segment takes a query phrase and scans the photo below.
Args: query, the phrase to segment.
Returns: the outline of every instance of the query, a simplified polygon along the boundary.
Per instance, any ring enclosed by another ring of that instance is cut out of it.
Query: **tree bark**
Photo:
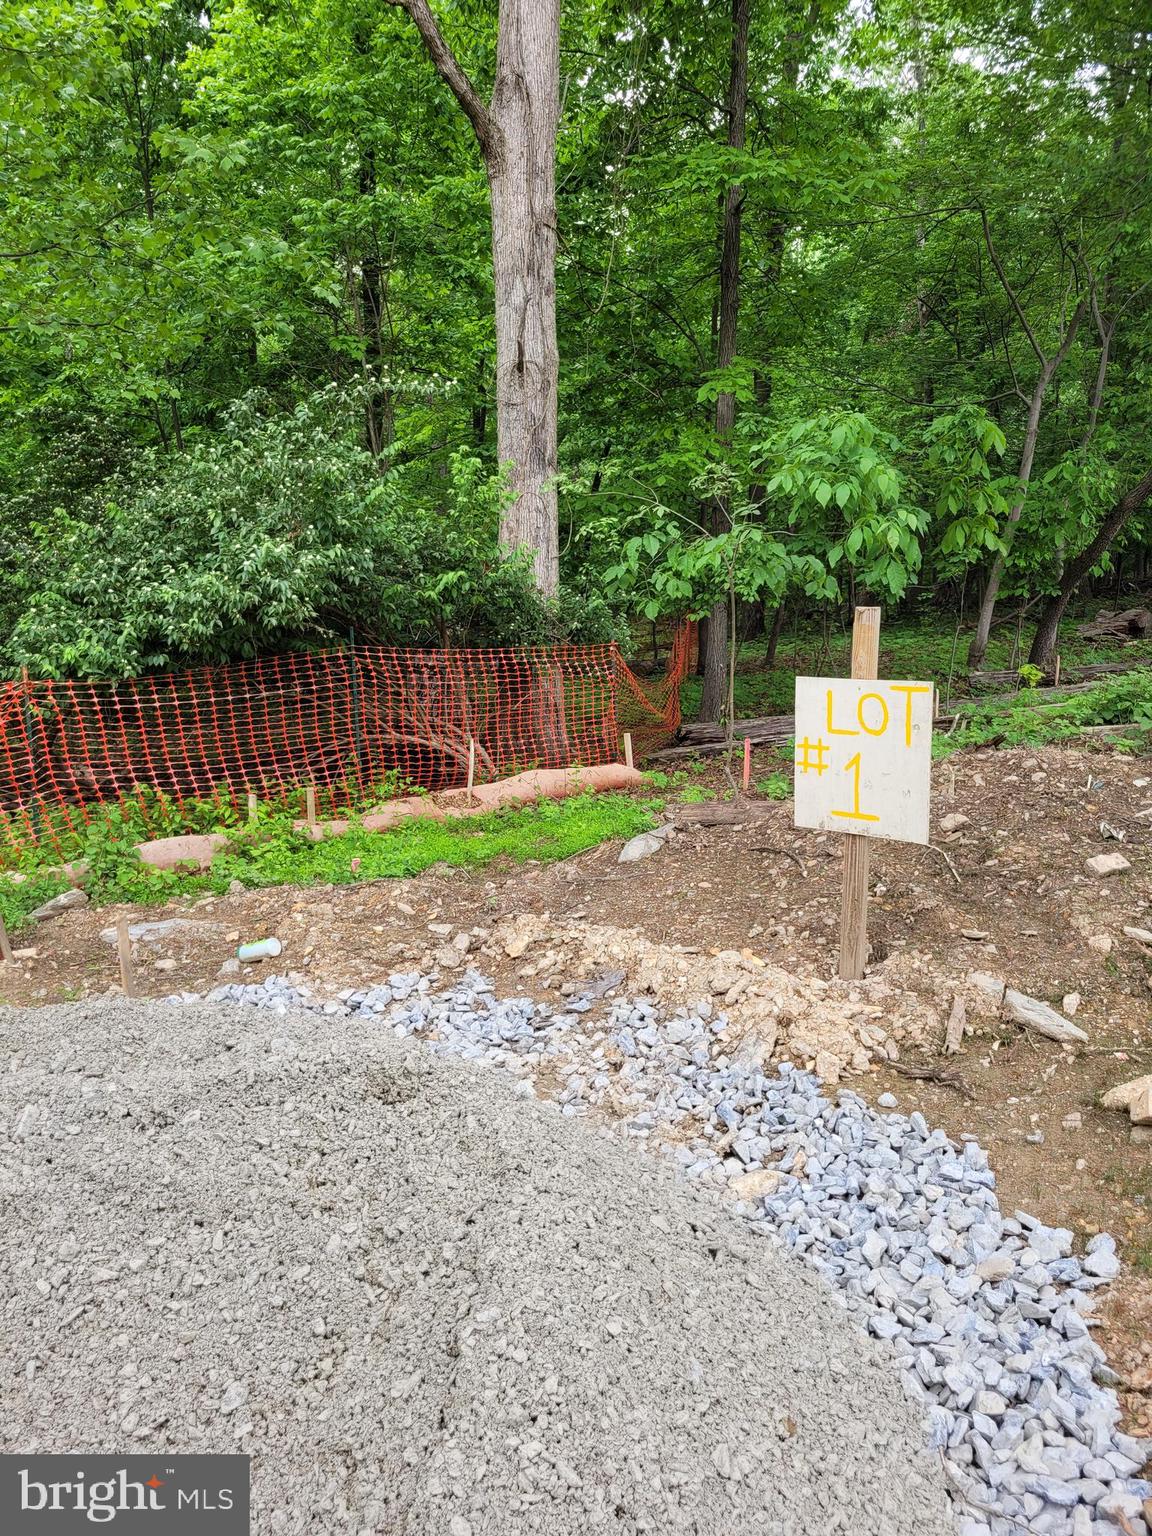
[[[394,431],[391,391],[385,388],[383,380],[384,275],[374,218],[360,257],[360,276],[357,308],[364,347],[365,401],[365,443],[374,460],[381,460],[392,446]],[[368,201],[375,197],[377,186],[375,154],[370,147],[361,151],[358,182],[360,196]]]
[[[1071,349],[1084,317],[1095,303],[1095,295],[1090,276],[1088,289],[1062,328],[1058,348],[1050,355],[1045,353],[1028,318],[1018,295],[1008,278],[993,240],[987,214],[981,210],[984,239],[993,268],[1016,314],[1039,367],[1029,406],[1018,472],[1019,490],[1007,518],[1003,532],[1004,552],[996,555],[991,564],[974,633],[967,652],[969,670],[979,669],[986,653],[999,587],[1025,501],[1037,444],[1041,414],[1048,387]]]
[[[1005,530],[1005,541],[1010,547],[1015,527],[1022,513],[1034,459],[1044,398],[1052,375],[1049,364],[1041,368],[1030,402],[1018,471],[1019,491],[1008,514]],[[975,629],[968,651],[968,667],[973,670],[980,668],[986,653],[999,587],[1006,564],[1006,555],[998,553],[993,559],[986,582]]]
[[[716,356],[718,368],[730,367],[737,354],[740,290],[743,189],[739,183],[729,184],[724,203]],[[729,689],[729,646],[737,641],[730,633],[730,596],[725,594],[710,611],[700,718],[715,721],[726,715]],[[731,0],[731,43],[727,106],[729,147],[740,151],[745,145],[748,80],[749,0]],[[715,433],[721,446],[730,443],[735,419],[736,401],[734,393],[724,391],[716,398]],[[718,503],[713,515],[713,530],[720,532],[730,524],[728,507]]]
[[[559,0],[501,0],[496,75],[491,108],[504,151],[487,162],[491,193],[497,353],[496,364],[497,434],[499,462],[510,466],[510,487],[516,497],[502,517],[501,540],[506,547],[531,549],[536,582],[544,593],[554,593],[559,583],[559,547],[556,485],[558,356],[555,303],[556,210],[555,153],[559,111]]]
[[[512,497],[501,518],[500,541],[505,548],[530,551],[536,583],[544,594],[555,593],[559,579],[559,539],[556,484],[558,355],[555,307],[556,201],[555,154],[559,117],[559,29],[561,0],[500,0],[496,68],[491,105],[485,104],[443,38],[427,0],[389,0],[406,11],[416,25],[435,66],[471,123],[485,163],[490,192],[496,335],[497,450],[501,464],[507,466]]]
[[[764,665],[768,670],[775,666],[778,647],[787,610],[787,600],[782,598],[777,605],[768,636],[768,640],[764,656]]]
[[[1142,509],[1152,496],[1152,467],[1138,482],[1116,502],[1085,549],[1066,566],[1058,592],[1049,601],[1037,625],[1028,662],[1047,671],[1053,662],[1061,622],[1068,605],[1078,586],[1105,555],[1130,518]]]

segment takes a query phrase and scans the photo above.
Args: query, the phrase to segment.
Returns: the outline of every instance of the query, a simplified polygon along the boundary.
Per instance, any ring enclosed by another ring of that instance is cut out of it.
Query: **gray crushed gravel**
[[[6,1212],[0,1249],[0,1447],[6,1450],[239,1450],[253,1453],[253,1531],[448,1536],[657,1532],[943,1536],[951,1527],[938,1459],[926,1450],[920,1410],[815,1274],[630,1147],[518,1095],[506,1076],[428,1053],[365,1019],[239,1011],[226,1005],[112,1002],[0,1012],[0,1194]]]

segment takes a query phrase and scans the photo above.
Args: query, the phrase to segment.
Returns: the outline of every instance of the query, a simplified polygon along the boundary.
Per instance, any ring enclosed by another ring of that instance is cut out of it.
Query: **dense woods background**
[[[0,10],[0,671],[101,678],[357,634],[414,645],[605,637],[641,615],[703,614],[715,659],[730,616],[804,614],[866,595],[964,621],[975,665],[999,613],[1026,605],[1042,664],[1076,583],[1119,559],[1143,575],[1152,485],[1152,32],[1143,0],[1081,0],[1080,4],[831,0],[567,0],[559,25],[554,203],[505,197],[476,113],[510,123],[508,52],[537,48],[534,188],[548,170],[548,40],[523,37],[525,0],[354,1],[28,0]],[[514,380],[548,368],[547,332],[496,335],[492,211],[512,265],[528,241],[545,321],[554,259],[559,372],[554,475],[542,419],[509,438]],[[509,543],[509,506],[526,496],[522,455],[537,451],[535,517],[552,521],[561,585]],[[476,97],[474,112],[429,49],[422,8]],[[701,708],[720,709],[723,675],[714,666]]]

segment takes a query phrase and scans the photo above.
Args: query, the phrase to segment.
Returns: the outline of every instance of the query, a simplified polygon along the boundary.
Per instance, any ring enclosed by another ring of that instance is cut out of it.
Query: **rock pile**
[[[486,950],[524,961],[519,973],[523,979],[553,976],[576,978],[597,971],[619,972],[622,986],[669,1009],[706,1002],[726,1010],[734,1030],[763,1046],[766,1055],[783,1054],[817,1072],[824,1082],[834,1086],[843,1073],[865,1071],[873,1059],[897,1058],[901,1042],[939,1031],[939,1019],[912,994],[899,991],[877,976],[858,984],[799,977],[746,949],[705,954],[686,948],[653,943],[634,930],[558,919],[539,914],[521,914],[498,923]],[[563,990],[579,993],[580,982],[568,979]]]
[[[915,1406],[817,1278],[653,1160],[533,1102],[518,1102],[505,1077],[432,1055],[368,1018],[121,1001],[0,1013],[9,1058],[0,1077],[0,1183],[7,1217],[0,1234],[0,1450],[242,1452],[253,1456],[253,1536],[666,1536],[737,1532],[757,1536],[948,1536],[947,1493]],[[525,1010],[505,1010],[476,994],[487,1025],[524,1043]],[[429,999],[409,977],[388,987],[418,1012]]]
[[[1148,1536],[1144,1511],[1152,1486],[1140,1477],[1149,1447],[1117,1432],[1119,1410],[1102,1352],[1091,1337],[1093,1291],[1120,1270],[1113,1240],[1101,1233],[1076,1257],[1071,1231],[1049,1228],[1024,1212],[1001,1213],[987,1156],[971,1138],[957,1146],[918,1115],[878,1114],[847,1089],[829,1100],[815,1076],[788,1065],[764,1071],[765,1042],[740,1038],[710,1000],[671,1014],[644,997],[617,1000],[599,1022],[585,1021],[593,1000],[574,994],[558,1012],[526,999],[498,999],[482,976],[469,970],[451,990],[437,994],[430,976],[397,973],[379,987],[311,1006],[333,1013],[379,1018],[401,1036],[418,1036],[436,1051],[502,1066],[519,1076],[518,1094],[554,1097],[566,1116],[608,1115],[626,1136],[667,1147],[686,1176],[724,1194],[754,1229],[778,1236],[829,1282],[862,1328],[886,1345],[908,1392],[924,1408],[958,1507],[960,1536],[1116,1536],[1117,1531]],[[214,996],[284,1011],[308,1001],[289,981],[273,977],[260,987],[221,987]]]

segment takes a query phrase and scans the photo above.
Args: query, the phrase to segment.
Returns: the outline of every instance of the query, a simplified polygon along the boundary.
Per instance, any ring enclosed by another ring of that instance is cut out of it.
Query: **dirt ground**
[[[897,1065],[941,1069],[940,1040],[952,997],[968,971],[981,969],[1058,1008],[1069,993],[1081,995],[1075,1016],[1090,1043],[1064,1049],[995,1018],[969,1017],[973,1031],[947,1065],[967,1088],[908,1078],[888,1064],[848,1080],[869,1099],[887,1091],[951,1133],[974,1132],[990,1153],[1004,1203],[1085,1233],[1107,1228],[1124,1244],[1125,1275],[1110,1291],[1101,1338],[1118,1373],[1129,1431],[1152,1436],[1152,1145],[1132,1140],[1127,1116],[1098,1108],[1103,1089],[1152,1070],[1152,949],[1123,933],[1125,927],[1152,929],[1152,763],[1112,753],[1050,748],[963,752],[935,768],[933,848],[878,843],[872,853],[872,972],[917,1000],[927,1024],[922,1042],[905,1044]],[[560,864],[463,871],[436,868],[415,879],[300,890],[286,887],[179,904],[132,919],[187,916],[202,925],[161,946],[136,946],[141,991],[155,995],[259,976],[259,965],[220,977],[238,942],[276,934],[285,946],[276,970],[302,972],[321,993],[362,983],[421,961],[458,929],[473,930],[478,947],[497,920],[528,912],[638,930],[647,940],[710,951],[748,950],[803,977],[829,978],[835,970],[841,860],[837,838],[792,829],[792,803],[760,802],[749,819],[729,826],[687,827],[660,854],[622,866],[612,844]],[[23,940],[35,953],[0,972],[0,999],[22,1005],[106,992],[117,982],[115,947],[100,938],[118,909],[71,911]],[[524,976],[524,961],[499,954],[478,961],[503,989],[546,992],[550,982]],[[1121,848],[1133,868],[1103,880],[1087,873],[1085,860]],[[723,789],[722,770],[714,763],[692,783]],[[752,776],[780,770],[780,757],[765,751]],[[941,819],[957,812],[969,821],[951,834],[940,830]]]

